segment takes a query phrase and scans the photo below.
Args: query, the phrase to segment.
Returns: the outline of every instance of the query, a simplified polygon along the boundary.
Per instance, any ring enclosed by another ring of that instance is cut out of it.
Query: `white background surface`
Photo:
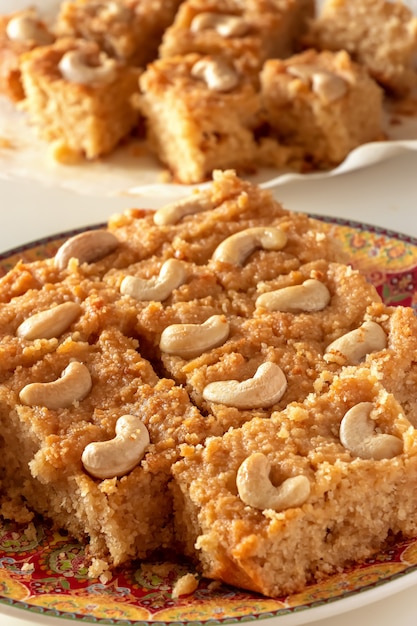
[[[417,237],[417,151],[411,151],[401,156],[364,169],[332,178],[291,183],[277,188],[275,195],[289,209],[347,218],[384,227]],[[51,234],[82,226],[105,221],[110,214],[132,207],[157,206],[162,202],[119,197],[99,199],[22,182],[0,181],[0,252]],[[378,596],[379,600],[357,609],[358,604],[366,603],[366,594],[354,598],[352,602],[342,601],[344,613],[310,622],[314,612],[306,612],[302,619],[317,626],[417,626],[417,590],[413,587],[398,592],[398,585],[393,587],[388,584]],[[29,613],[19,610],[13,611],[13,617],[0,606],[0,626],[25,626],[36,623],[44,626],[75,623],[68,620],[43,617],[32,617]],[[268,619],[268,626],[273,622],[280,626],[283,621],[279,618],[272,621]],[[336,601],[331,607],[332,612],[339,611]]]

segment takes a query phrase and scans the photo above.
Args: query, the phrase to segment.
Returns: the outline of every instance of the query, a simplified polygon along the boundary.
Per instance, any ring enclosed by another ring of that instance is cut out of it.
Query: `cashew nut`
[[[22,42],[32,41],[40,45],[45,45],[53,42],[53,37],[42,24],[36,16],[32,14],[21,14],[10,19],[6,27],[6,35],[11,41]]]
[[[119,245],[119,241],[110,231],[98,229],[84,232],[74,236],[67,240],[58,250],[54,259],[55,266],[61,269],[65,269],[71,258],[76,258],[81,263],[89,263],[104,257],[115,249]]]
[[[155,212],[154,217],[154,224],[161,226],[175,224],[179,222],[184,217],[188,215],[192,215],[212,209],[214,207],[214,203],[207,197],[193,195],[162,207]]]
[[[300,285],[295,285],[286,287],[273,291],[261,294],[256,301],[256,307],[263,307],[272,311],[295,312],[301,311],[310,312],[319,311],[325,308],[330,301],[331,296],[329,290],[321,281],[314,279],[308,279]]]
[[[83,452],[81,459],[86,471],[96,478],[105,479],[124,475],[131,471],[141,461],[150,442],[148,430],[139,417],[132,415],[123,415],[117,420],[115,428],[116,436],[111,440],[88,443]]]
[[[375,422],[369,417],[373,407],[373,402],[360,402],[347,411],[342,420],[340,426],[340,441],[345,448],[360,458],[378,460],[392,458],[400,454],[403,450],[403,443],[401,439],[395,436],[388,434],[377,433],[375,430]]]
[[[230,236],[218,245],[212,256],[212,260],[235,265],[243,265],[247,258],[258,248],[262,248],[265,250],[280,250],[287,244],[287,236],[285,232],[279,228],[271,227],[253,227],[236,233]]]
[[[124,295],[128,295],[140,301],[163,301],[171,295],[172,291],[184,283],[187,278],[187,271],[182,261],[175,259],[169,259],[163,263],[158,276],[149,279],[145,279],[134,276],[127,276],[123,278],[120,287],[120,292]]]
[[[191,69],[191,75],[195,78],[204,80],[210,90],[221,92],[228,92],[235,88],[239,83],[239,78],[236,72],[232,66],[222,59],[218,58],[203,58],[196,62]]]
[[[312,75],[312,89],[324,102],[329,103],[333,102],[345,96],[348,90],[346,81],[342,77],[330,72],[321,71]]]
[[[271,465],[267,457],[261,453],[253,453],[243,461],[238,470],[236,482],[239,496],[244,503],[254,508],[262,510],[271,509],[277,511],[301,506],[309,497],[311,489],[309,480],[305,475],[300,475],[288,478],[281,485],[277,487],[273,485],[269,477],[271,469]]]
[[[43,406],[49,409],[54,409],[65,408],[85,398],[91,390],[92,384],[91,376],[89,370],[84,364],[74,361],[69,364],[62,373],[60,378],[52,382],[44,383],[31,383],[27,385],[20,391],[19,398],[23,404],[31,406]]]
[[[341,98],[346,94],[348,89],[346,81],[340,76],[332,72],[323,69],[316,65],[300,64],[288,67],[288,73],[309,83],[311,83],[312,91],[317,95],[325,102],[329,103]]]
[[[229,14],[221,14],[213,12],[203,12],[196,15],[193,19],[190,26],[190,31],[196,33],[208,29],[213,29],[220,35],[224,37],[238,37],[246,35],[249,30],[249,24],[240,16]]]
[[[375,322],[371,321],[366,321],[358,328],[343,335],[331,343],[325,350],[324,358],[327,362],[338,361],[341,355],[350,364],[354,365],[360,363],[369,353],[382,350],[387,346],[387,337],[381,326]]]
[[[177,355],[185,359],[190,359],[200,355],[204,352],[223,344],[229,334],[230,325],[224,315],[213,315],[201,324],[173,324],[164,329],[161,335],[160,342],[160,348],[162,352]]]
[[[86,85],[94,83],[108,83],[113,81],[117,74],[117,64],[115,60],[110,58],[103,52],[100,53],[98,59],[98,65],[93,65],[89,64],[88,59],[82,50],[70,50],[63,55],[58,65],[58,67],[64,79],[70,82]]]
[[[91,12],[94,16],[98,13],[103,20],[113,19],[117,19],[119,21],[123,20],[125,22],[132,18],[132,11],[129,7],[125,6],[119,2],[109,1],[104,2],[101,0],[97,3],[92,2],[87,5]]]
[[[28,340],[41,339],[39,338],[49,339],[59,337],[73,322],[80,315],[81,307],[78,303],[71,301],[57,305],[50,309],[45,310],[33,315],[20,324],[16,331],[16,335]]]
[[[209,383],[203,390],[203,397],[206,401],[213,402],[235,407],[239,409],[264,408],[271,406],[280,400],[284,393],[287,387],[287,381],[285,375],[279,366],[272,362],[267,361],[261,364],[252,378],[240,382],[236,380],[217,381]]]

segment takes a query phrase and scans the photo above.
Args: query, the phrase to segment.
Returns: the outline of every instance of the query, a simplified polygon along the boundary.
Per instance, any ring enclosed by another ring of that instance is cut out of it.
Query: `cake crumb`
[[[100,582],[104,582],[100,579],[106,576],[109,572],[108,567],[108,563],[102,559],[94,558],[92,561],[90,566],[88,570],[88,576],[91,578],[99,578]]]
[[[24,562],[21,568],[21,570],[24,574],[25,573],[33,570],[33,565],[32,565],[28,562]]]
[[[111,580],[112,576],[111,572],[108,570],[104,572],[99,576],[99,580],[101,584],[105,585]]]
[[[195,575],[191,573],[187,573],[178,579],[174,585],[172,592],[172,598],[179,598],[180,596],[189,595],[195,592],[198,587],[198,581]]]

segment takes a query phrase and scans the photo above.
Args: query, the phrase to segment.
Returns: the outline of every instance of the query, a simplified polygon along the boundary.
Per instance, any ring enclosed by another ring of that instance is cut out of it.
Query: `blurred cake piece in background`
[[[26,96],[22,106],[27,111],[30,123],[34,126],[39,136],[49,142],[57,142],[65,150],[89,159],[93,159],[109,153],[127,136],[137,123],[139,114],[130,102],[131,96],[138,91],[138,78],[140,70],[123,64],[109,57],[101,51],[96,43],[68,38],[61,38],[54,45],[42,47],[27,53],[23,56],[21,65],[23,82]]]
[[[56,25],[56,31],[61,36],[67,36],[80,37],[90,41],[95,41],[105,52],[121,61],[134,65],[143,66],[157,56],[157,51],[164,31],[172,22],[181,0],[77,0],[63,2],[60,9]]]
[[[180,7],[174,22],[166,31],[159,51],[162,58],[194,52],[205,55],[210,54],[225,56],[243,64],[254,71],[259,70],[266,58],[273,57],[285,57],[293,53],[297,47],[300,37],[306,31],[308,19],[314,17],[314,2],[310,0],[249,0],[244,3],[234,0],[186,0]]]
[[[52,43],[54,38],[47,26],[34,9],[29,9],[6,15],[0,15],[0,94],[4,94],[14,101],[18,101],[25,97],[21,81],[20,60],[22,54],[39,46]]]
[[[213,169],[233,168],[241,172],[253,172],[256,167],[258,146],[255,134],[256,129],[260,123],[260,95],[253,83],[251,76],[240,71],[238,64],[219,56],[190,54],[158,60],[151,64],[140,78],[141,95],[139,101],[139,106],[145,118],[150,146],[169,170],[177,182],[190,184],[210,179]],[[282,149],[282,166],[286,162],[288,150]]]
[[[356,147],[367,142],[382,139],[382,100],[383,92],[363,67],[353,62],[348,54],[343,51],[336,53],[325,51],[320,53],[311,49],[285,60],[271,59],[266,62],[261,73],[261,86],[262,102],[265,118],[272,131],[280,142],[293,146],[297,146],[303,151],[306,162],[320,168],[337,165]]]
[[[383,0],[325,0],[321,14],[317,19],[311,22],[306,44],[320,49],[334,50],[345,50],[358,62],[364,65],[375,79],[390,92],[396,95],[406,95],[417,83],[416,59],[417,55],[417,18],[402,1],[390,2]]]

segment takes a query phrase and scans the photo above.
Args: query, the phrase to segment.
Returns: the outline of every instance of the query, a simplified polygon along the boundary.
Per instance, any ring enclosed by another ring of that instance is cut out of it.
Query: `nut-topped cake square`
[[[21,82],[20,61],[22,54],[39,46],[50,44],[54,41],[54,36],[47,26],[34,9],[27,9],[7,15],[0,15],[0,92],[15,101],[23,99],[25,93]]]
[[[165,32],[159,52],[161,58],[185,55],[191,53],[220,56],[236,61],[240,69],[245,68],[255,76],[267,58],[289,56],[299,48],[301,36],[307,28],[307,21],[315,14],[312,0],[285,0],[281,2],[272,2],[268,0],[250,0],[242,4],[235,0],[186,0],[181,5],[173,23]]]
[[[266,61],[261,72],[261,92],[265,118],[280,143],[299,146],[304,155],[304,159],[318,167],[327,167],[340,163],[355,148],[364,143],[381,139],[382,118],[383,114],[382,101],[382,91],[365,69],[353,61],[347,52],[332,53],[328,51],[320,52],[310,49],[302,53],[283,60],[273,58]]]
[[[383,548],[391,536],[416,537],[417,477],[417,405],[415,401],[417,320],[411,308],[385,306],[374,287],[346,261],[334,226],[285,209],[270,193],[230,171],[216,171],[211,184],[157,210],[131,209],[111,217],[106,228],[88,229],[63,241],[51,258],[16,265],[0,281],[0,432],[2,439],[2,514],[22,522],[39,513],[86,544],[90,576],[169,550],[190,558],[202,575],[272,596],[291,593]]]
[[[238,429],[232,429],[221,438],[209,438],[205,445],[184,449],[184,459],[174,466],[177,527],[185,551],[197,557],[205,575],[271,596],[285,595],[299,590],[310,582],[320,580],[350,563],[370,556],[393,534],[415,535],[417,531],[415,513],[417,501],[416,478],[417,469],[416,432],[393,397],[367,369],[348,368],[319,394],[311,394],[302,404],[292,403],[269,419],[254,419]]]
[[[311,23],[306,39],[307,43],[317,48],[335,51],[344,49],[368,70],[369,74],[390,92],[398,96],[406,94],[417,85],[417,75],[415,65],[417,49],[417,19],[410,7],[401,2],[390,2],[386,0],[326,0],[319,15]]]
[[[139,69],[127,66],[107,55],[96,43],[79,39],[61,38],[55,44],[36,49],[24,55],[21,62],[22,79],[25,95],[23,106],[27,112],[31,123],[41,138],[56,144],[55,158],[63,161],[83,157],[91,159],[110,153],[124,139],[137,124],[139,115],[129,99],[138,91]]]
[[[158,47],[165,29],[172,23],[181,0],[77,0],[63,2],[60,7],[55,26],[55,31],[59,36],[79,38],[96,42],[103,51],[122,62],[132,65],[143,67],[157,56]]]

